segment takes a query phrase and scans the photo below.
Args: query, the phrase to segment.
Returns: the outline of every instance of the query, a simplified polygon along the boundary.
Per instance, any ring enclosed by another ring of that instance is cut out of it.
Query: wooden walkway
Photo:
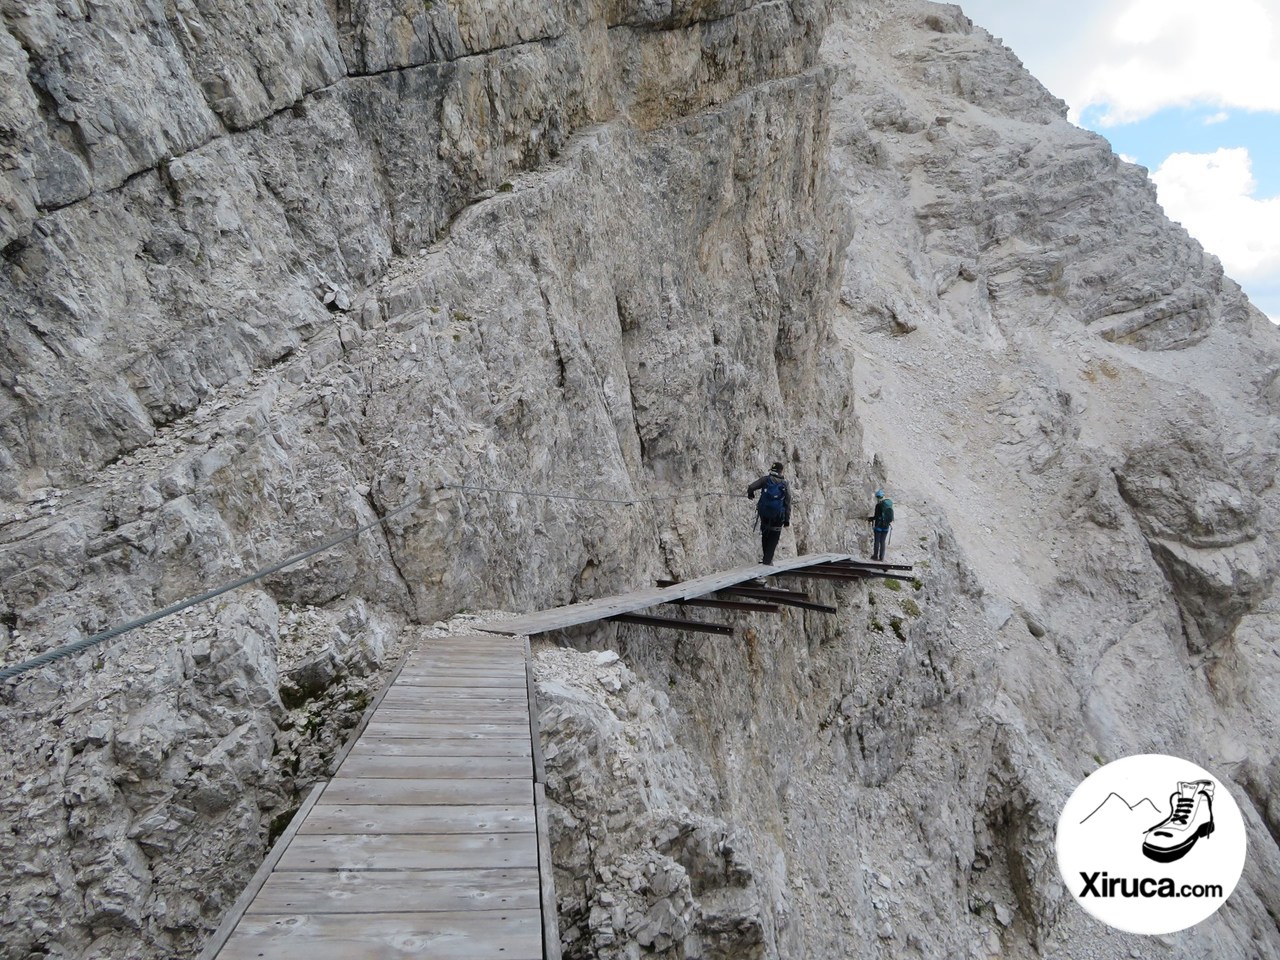
[[[527,636],[616,616],[649,623],[663,618],[634,617],[634,611],[718,593],[836,613],[836,607],[808,601],[804,593],[746,583],[764,576],[837,579],[900,575],[912,567],[859,560],[846,554],[813,554],[765,565],[744,566],[695,579],[484,624],[486,633],[427,641],[402,664],[338,758],[333,780],[314,789],[200,956],[200,960],[561,960],[543,788],[544,780]],[[777,612],[777,608],[720,599],[709,605]],[[666,619],[662,624],[706,629],[707,624]]]
[[[756,564],[737,568],[678,583],[672,586],[642,589],[631,593],[568,605],[511,619],[480,624],[479,629],[495,633],[514,635],[534,635],[629,613],[661,604],[697,598],[753,580],[789,571],[828,564],[856,560],[851,555],[830,553],[808,555],[779,561],[772,565]],[[882,565],[866,562],[861,565],[869,567]]]
[[[329,783],[315,790],[202,955],[203,960],[400,960],[411,957],[438,960],[540,960],[560,955],[545,826],[540,831],[541,767],[535,727],[531,728],[527,641],[488,634],[429,641],[409,657],[371,710]]]

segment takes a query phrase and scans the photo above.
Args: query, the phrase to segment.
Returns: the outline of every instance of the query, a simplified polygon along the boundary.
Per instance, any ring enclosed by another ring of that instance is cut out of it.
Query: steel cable
[[[96,634],[53,649],[29,660],[0,669],[0,681],[8,680],[27,672],[76,654],[133,630],[261,579],[311,557],[383,524],[393,517],[407,510],[423,499],[419,496],[403,504],[378,519],[332,537],[305,551],[270,565],[236,580]]]
[[[106,630],[50,650],[28,660],[0,669],[0,683],[38,668],[75,655],[131,631],[259,580],[301,562],[383,524],[421,502],[424,495],[419,495],[375,520],[331,537],[311,548],[233,581]],[[625,505],[635,505],[705,497],[741,498],[742,494],[719,491],[706,491],[629,499],[567,494],[558,494],[483,485],[443,483],[437,489],[499,493],[518,496]]]

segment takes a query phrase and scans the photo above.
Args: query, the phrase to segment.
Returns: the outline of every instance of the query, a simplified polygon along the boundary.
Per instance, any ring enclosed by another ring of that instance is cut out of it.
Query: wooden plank
[[[457,662],[485,664],[509,662],[520,659],[522,655],[518,647],[511,645],[507,648],[500,650],[446,650],[417,648],[409,656],[409,664],[422,663]]]
[[[531,804],[533,799],[530,779],[429,779],[346,777],[341,776],[331,781],[319,800],[320,805],[345,804],[390,804],[419,806],[438,805]]]
[[[477,626],[475,631],[470,634],[458,634],[451,636],[436,636],[427,641],[424,646],[444,648],[452,648],[474,646],[508,646],[506,637],[494,635],[482,630]]]
[[[501,704],[510,703],[527,703],[525,692],[516,688],[490,688],[442,687],[426,690],[416,687],[399,687],[389,692],[382,702],[387,705],[418,704],[444,704],[476,702]]]
[[[528,738],[527,720],[522,720],[508,723],[489,722],[485,723],[447,723],[443,722],[399,723],[375,718],[368,727],[367,734],[376,737],[403,738],[444,739]]]
[[[532,764],[527,756],[456,757],[452,756],[415,757],[411,756],[383,756],[352,752],[338,771],[338,776],[347,777],[398,778],[414,779],[449,778],[493,779],[530,778],[532,774]]]
[[[507,833],[533,832],[535,828],[533,809],[529,806],[449,806],[409,807],[397,805],[360,804],[339,806],[318,805],[300,828],[299,834],[343,834],[360,835],[375,834],[394,835],[398,834]]]
[[[407,665],[403,676],[419,678],[440,676],[447,677],[476,678],[482,679],[491,678],[507,680],[520,675],[521,664],[504,664],[448,665],[431,666]]]
[[[374,914],[361,915],[354,921],[350,916],[304,914],[288,916],[263,915],[247,918],[222,956],[223,960],[368,960],[507,960],[544,960],[540,910],[505,910],[501,911]]]
[[[450,714],[461,717],[483,719],[486,715],[503,720],[513,717],[525,717],[529,711],[523,697],[516,701],[459,700],[455,701],[401,701],[385,704],[378,714],[378,718],[392,719],[417,714],[428,720],[432,715]]]
[[[224,916],[219,926],[201,951],[198,960],[213,960],[223,955],[221,952],[270,875],[303,825],[321,795],[324,784],[318,783],[312,786],[300,807],[258,868],[250,882]]]
[[[437,674],[468,676],[489,676],[505,678],[518,673],[519,663],[504,661],[485,663],[435,663],[427,662],[416,664],[407,664],[403,673],[412,676],[425,676]]]
[[[523,678],[517,675],[510,678],[481,678],[462,676],[447,676],[436,674],[435,675],[401,676],[397,682],[397,688],[412,688],[417,687],[464,688],[470,690],[488,689],[518,691],[524,684]]]
[[[495,664],[461,664],[454,663],[433,666],[408,664],[402,672],[403,677],[416,677],[441,676],[509,679],[520,675],[522,664],[501,663]]]
[[[543,955],[546,960],[561,960],[561,945],[558,922],[558,910],[551,855],[547,814],[547,802],[543,784],[537,783],[534,788],[539,866],[539,888],[543,934]]]
[[[246,915],[372,913],[536,909],[540,906],[537,869],[511,868],[500,870],[288,872],[277,870],[270,876]]]
[[[426,646],[504,646],[506,641],[503,637],[484,632],[477,626],[474,632],[467,634],[459,634],[450,636],[431,638],[426,642]]]
[[[521,657],[520,649],[509,645],[507,649],[497,650],[428,650],[420,648],[415,650],[410,655],[410,666],[421,663],[508,663]]]
[[[437,712],[447,711],[464,712],[470,715],[489,711],[503,716],[509,713],[527,714],[527,701],[522,697],[451,699],[438,700],[428,695],[424,697],[398,697],[394,700],[384,701],[380,714],[410,711]]]
[[[407,738],[371,736],[365,735],[353,750],[351,756],[416,757],[482,757],[487,756],[530,757],[530,745],[527,740],[502,738],[496,739],[452,738]]]
[[[406,685],[398,684],[382,703],[393,705],[414,704],[430,705],[439,704],[495,703],[517,703],[523,705],[529,703],[524,691],[517,686],[452,686]]]
[[[486,868],[538,867],[538,838],[532,833],[508,833],[494,835],[472,834],[396,835],[309,835],[296,837],[279,862],[279,869],[285,871],[330,870],[415,870]]]
[[[521,654],[518,644],[504,642],[515,638],[490,634],[486,636],[497,643],[488,643],[440,645],[425,644],[415,649],[414,653],[426,656],[444,656],[485,657],[498,658],[517,657]]]
[[[478,673],[484,675],[508,675],[517,671],[522,664],[509,658],[482,660],[462,660],[455,658],[437,660],[421,660],[406,664],[406,671],[412,674],[435,673],[453,673],[467,675]]]
[[[446,667],[406,667],[402,673],[400,683],[411,677],[417,680],[428,680],[432,677],[449,678],[459,678],[472,681],[472,686],[494,686],[490,684],[479,684],[478,680],[499,680],[498,686],[509,686],[513,677],[519,677],[521,672],[510,664],[503,663],[487,667],[469,667],[465,669],[454,669]]]
[[[527,718],[527,708],[522,705],[502,705],[483,704],[476,706],[384,706],[375,719],[394,722],[460,723],[481,722],[524,722]]]

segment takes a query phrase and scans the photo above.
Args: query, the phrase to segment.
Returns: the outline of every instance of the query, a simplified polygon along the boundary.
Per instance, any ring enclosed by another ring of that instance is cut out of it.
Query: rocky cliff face
[[[0,916],[0,957],[190,954],[245,883],[269,839],[418,625],[475,608],[534,609],[750,560],[747,505],[729,496],[771,458],[789,462],[799,500],[791,550],[855,546],[871,483],[888,483],[900,506],[893,552],[921,563],[920,582],[833,591],[844,613],[746,623],[739,643],[601,630],[572,640],[622,657],[546,648],[538,655],[566,952],[577,957],[1009,956],[1280,956],[1280,758],[1276,753],[1275,459],[1280,341],[1211,257],[1162,215],[1144,174],[1065,121],[1063,107],[957,8],[905,1],[538,5],[388,2],[177,6],[0,5],[3,328],[0,463],[4,659],[10,662],[155,608],[414,502],[384,526],[258,584],[10,685],[0,718],[13,759],[0,775],[1,845],[14,877]],[[1238,891],[1216,919],[1159,943],[1104,932],[1064,900],[1051,845],[1060,803],[1098,760],[1151,749],[1186,755],[1235,785],[1250,831],[1250,861]],[[600,497],[592,503],[458,489],[460,485]]]

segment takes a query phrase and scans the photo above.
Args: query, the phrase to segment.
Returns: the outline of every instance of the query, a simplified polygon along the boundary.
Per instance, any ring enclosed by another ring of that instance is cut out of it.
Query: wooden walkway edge
[[[333,780],[311,795],[203,953],[200,960],[403,960],[426,957],[436,960],[559,960],[559,939],[550,866],[540,759],[526,640],[489,634],[437,639],[424,643],[405,660],[341,756]]]

